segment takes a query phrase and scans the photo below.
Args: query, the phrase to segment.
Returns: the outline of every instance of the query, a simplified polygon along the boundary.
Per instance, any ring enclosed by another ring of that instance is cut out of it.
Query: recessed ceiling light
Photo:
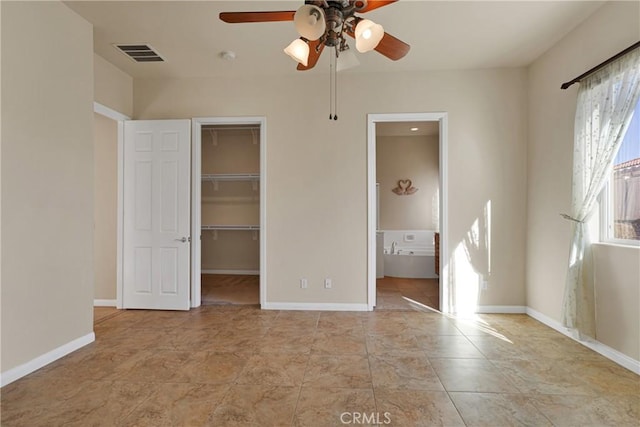
[[[413,132],[418,131],[418,127],[414,127],[410,128],[411,131]]]

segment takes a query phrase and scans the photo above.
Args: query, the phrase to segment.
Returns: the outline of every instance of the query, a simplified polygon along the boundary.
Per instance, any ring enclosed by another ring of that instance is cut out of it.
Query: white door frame
[[[439,209],[440,229],[440,290],[439,294],[441,312],[448,313],[453,309],[447,302],[449,298],[448,264],[444,255],[448,254],[448,154],[447,150],[448,142],[447,112],[435,112],[433,113],[404,113],[382,114],[368,114],[367,119],[368,130],[367,157],[367,185],[368,191],[367,204],[368,214],[367,218],[368,236],[367,270],[368,284],[368,296],[367,300],[368,310],[373,310],[376,304],[376,155],[376,122],[398,122],[435,121],[439,122],[439,139],[440,205]]]
[[[201,162],[202,156],[201,145],[202,125],[260,125],[260,131],[260,225],[259,235],[260,245],[260,301],[261,307],[265,307],[267,286],[266,253],[266,177],[266,117],[205,117],[205,118],[192,118],[192,138],[193,144],[192,153],[192,231],[191,260],[192,264],[191,307],[199,307],[201,303],[201,184]]]
[[[94,102],[94,112],[113,120],[117,121],[117,214],[116,267],[116,307],[122,309],[123,275],[123,217],[124,213],[123,209],[124,183],[124,121],[132,119],[128,116],[97,102]]]

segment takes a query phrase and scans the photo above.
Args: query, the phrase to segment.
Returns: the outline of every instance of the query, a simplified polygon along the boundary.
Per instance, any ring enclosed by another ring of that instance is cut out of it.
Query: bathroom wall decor
[[[412,186],[412,181],[409,179],[400,179],[397,183],[397,187],[393,188],[392,190],[395,194],[400,195],[410,195],[415,193],[419,189]]]

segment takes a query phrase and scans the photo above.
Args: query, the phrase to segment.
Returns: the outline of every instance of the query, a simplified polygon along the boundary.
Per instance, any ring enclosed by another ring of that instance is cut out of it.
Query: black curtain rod
[[[634,44],[615,55],[592,68],[579,76],[568,82],[566,82],[561,85],[561,89],[566,89],[572,85],[581,81],[586,77],[590,75],[619,58],[639,47],[640,47],[640,40]]]

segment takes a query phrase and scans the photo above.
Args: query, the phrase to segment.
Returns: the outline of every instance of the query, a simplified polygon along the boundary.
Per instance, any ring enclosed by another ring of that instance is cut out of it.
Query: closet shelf
[[[203,130],[213,131],[234,130],[252,130],[256,131],[260,130],[260,125],[214,125],[212,126],[203,126]]]
[[[202,196],[201,200],[203,204],[204,203],[209,203],[225,205],[242,205],[255,204],[259,203],[259,196]]]
[[[248,231],[254,230],[258,230],[260,229],[259,225],[202,225],[202,230],[250,230]]]
[[[217,181],[259,181],[260,177],[259,173],[253,174],[201,174],[201,180],[204,181],[216,182]]]

